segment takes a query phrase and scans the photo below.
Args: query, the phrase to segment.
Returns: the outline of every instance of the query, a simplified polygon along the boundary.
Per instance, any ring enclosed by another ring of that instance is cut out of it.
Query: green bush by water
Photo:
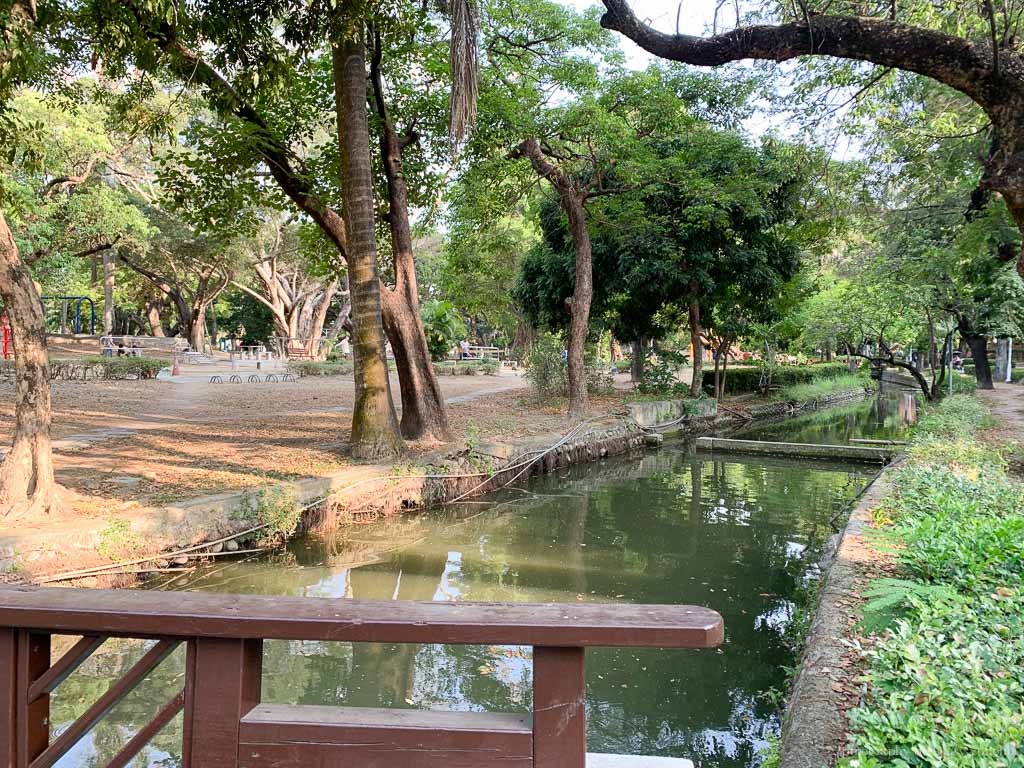
[[[808,403],[816,401],[834,394],[859,388],[863,389],[870,385],[870,379],[864,374],[847,374],[833,378],[829,378],[803,384],[798,384],[786,387],[778,393],[778,398],[789,402]]]
[[[845,362],[834,362],[809,365],[793,365],[779,366],[772,372],[772,387],[786,387],[849,375],[849,368]],[[761,386],[762,368],[753,366],[731,366],[726,370],[725,391],[726,395],[759,391]],[[713,369],[705,367],[703,389],[710,394],[714,395],[714,382]]]
[[[906,464],[894,474],[894,492],[876,512],[884,542],[893,546],[899,577],[877,580],[867,592],[866,626],[886,626],[867,652],[867,694],[861,705],[849,713],[856,755],[840,763],[845,768],[933,768],[1021,768],[1024,764],[1024,549],[1024,485],[1010,477],[1000,451],[977,441],[977,431],[991,422],[985,407],[973,397],[957,395],[929,409],[917,427]]]

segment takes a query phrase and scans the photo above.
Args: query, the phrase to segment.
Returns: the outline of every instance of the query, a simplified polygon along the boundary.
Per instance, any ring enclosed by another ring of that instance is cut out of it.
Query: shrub
[[[629,372],[631,368],[632,364],[631,359],[627,358],[623,358],[615,361],[614,365],[617,371],[621,373]]]
[[[539,336],[526,358],[526,377],[539,397],[565,396],[568,383],[566,362],[562,356],[563,344],[560,336],[554,334],[546,333]]]
[[[537,395],[543,398],[565,396],[568,391],[568,380],[567,363],[562,356],[564,347],[561,337],[555,334],[547,333],[540,336],[533,346],[525,361],[526,367],[526,375]],[[588,392],[595,394],[606,394],[612,392],[614,387],[612,377],[601,369],[596,357],[588,353],[585,363],[585,375]]]
[[[834,378],[829,378],[802,384],[798,384],[786,387],[779,394],[779,398],[786,401],[801,403],[809,403],[836,393],[866,387],[869,381],[865,376],[857,374],[847,374]]]
[[[79,366],[83,371],[82,379],[90,377],[110,380],[138,380],[155,378],[161,369],[167,367],[167,363],[159,359],[143,357],[115,357],[89,356],[82,359],[76,363],[69,361],[65,364]]]
[[[642,394],[671,396],[682,396],[689,393],[689,387],[677,379],[677,374],[684,364],[686,359],[684,355],[670,350],[661,350],[656,353],[652,352],[648,353],[643,372],[638,388]]]
[[[301,377],[332,376],[351,374],[353,370],[353,364],[348,361],[329,362],[319,361],[302,360],[298,361],[289,361],[287,367],[289,371]]]
[[[1024,367],[1019,367],[1021,368],[1016,368],[1011,371],[1011,382],[1019,384],[1024,382]]]
[[[421,312],[428,349],[433,360],[438,361],[446,359],[449,353],[459,340],[465,337],[466,329],[461,315],[451,302],[435,299],[429,299],[422,304]]]
[[[501,366],[500,361],[493,359],[485,359],[481,361],[480,367],[483,373],[491,376],[498,375]]]

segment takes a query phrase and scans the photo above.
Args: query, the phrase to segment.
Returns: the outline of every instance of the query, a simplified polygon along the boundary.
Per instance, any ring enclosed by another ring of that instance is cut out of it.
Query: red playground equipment
[[[0,315],[0,336],[2,336],[2,359],[7,360],[12,356],[13,350],[13,344],[11,334],[11,328],[7,315]]]

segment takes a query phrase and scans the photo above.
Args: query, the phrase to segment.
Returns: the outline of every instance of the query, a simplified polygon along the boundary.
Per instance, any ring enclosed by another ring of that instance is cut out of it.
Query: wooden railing
[[[690,606],[601,604],[513,604],[387,601],[19,587],[0,590],[0,765],[16,768],[50,768],[178,646],[186,643],[186,681],[108,764],[112,768],[125,767],[162,728],[183,709],[183,765],[187,768],[245,768],[343,766],[366,768],[481,768],[485,766],[548,768],[585,768],[584,648],[588,646],[707,648],[722,642],[724,622],[716,611]],[[533,645],[533,715],[398,710],[261,704],[262,641],[268,639],[406,643]],[[50,694],[110,636],[153,640],[144,656],[54,739],[50,733]],[[50,659],[53,635],[82,635],[58,660]]]

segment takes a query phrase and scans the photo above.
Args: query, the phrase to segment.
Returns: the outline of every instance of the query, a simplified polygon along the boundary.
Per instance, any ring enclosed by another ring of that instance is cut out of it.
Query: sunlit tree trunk
[[[699,303],[694,300],[689,303],[688,311],[692,350],[692,377],[690,391],[692,397],[696,398],[700,396],[703,383],[703,367],[704,347],[702,337],[702,331]]]
[[[380,124],[380,147],[388,194],[387,216],[391,238],[395,285],[393,289],[382,288],[382,305],[384,328],[393,350],[399,379],[402,405],[401,432],[406,439],[446,439],[450,436],[446,404],[428,350],[421,315],[408,206],[408,189],[402,165],[402,149],[414,140],[411,136],[398,137],[387,108],[381,72],[381,45],[379,36],[375,43],[371,71],[374,100]]]
[[[587,404],[587,395],[585,361],[585,345],[589,327],[589,319],[593,294],[592,255],[591,241],[583,207],[588,195],[564,171],[550,162],[545,156],[539,142],[535,139],[529,139],[519,144],[519,152],[528,159],[536,172],[552,184],[559,196],[561,207],[567,218],[575,254],[575,273],[573,294],[567,301],[570,318],[568,349],[569,416],[578,417],[584,414]]]
[[[18,249],[4,217],[0,211],[0,294],[10,319],[15,350],[15,431],[12,447],[0,465],[0,516],[47,513],[54,509],[57,504],[51,441],[51,395],[49,375],[46,330],[40,297],[27,265],[21,260]]]
[[[355,402],[352,427],[351,446],[353,455],[360,458],[377,459],[392,457],[401,453],[402,444],[390,389],[381,314],[380,284],[377,272],[373,184],[366,105],[367,82],[363,31],[361,25],[335,42],[332,52],[341,164],[345,228],[352,294],[353,352],[355,363]]]
[[[116,267],[115,253],[111,250],[104,251],[102,259],[103,269],[104,307],[103,321],[104,333],[108,335],[113,333],[115,320],[114,296]]]

